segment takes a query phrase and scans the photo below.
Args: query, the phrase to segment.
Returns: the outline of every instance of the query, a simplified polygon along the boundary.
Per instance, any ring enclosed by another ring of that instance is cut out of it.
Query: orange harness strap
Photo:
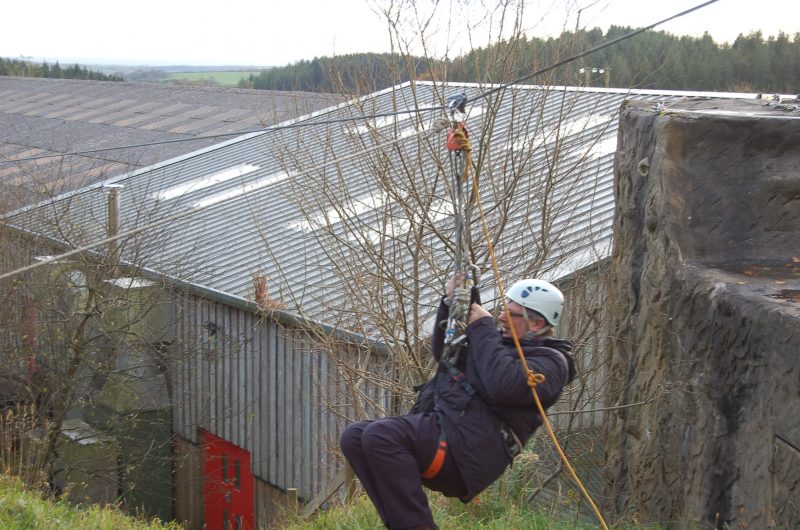
[[[447,444],[446,440],[440,439],[435,455],[431,463],[425,471],[421,475],[423,479],[430,480],[437,476],[442,467],[445,460]]]

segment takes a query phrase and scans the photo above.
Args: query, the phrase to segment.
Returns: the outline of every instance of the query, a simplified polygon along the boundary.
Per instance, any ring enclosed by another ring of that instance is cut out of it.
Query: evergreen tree
[[[37,63],[21,60],[0,58],[0,75],[9,76],[35,77],[56,78],[85,79],[113,81],[124,81],[123,77],[118,75],[108,75],[98,71],[94,71],[76,64],[66,68],[62,68],[57,60],[51,67],[47,62]]]

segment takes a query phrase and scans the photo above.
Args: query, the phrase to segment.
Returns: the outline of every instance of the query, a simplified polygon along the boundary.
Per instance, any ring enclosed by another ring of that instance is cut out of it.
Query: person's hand
[[[473,304],[470,306],[469,319],[469,324],[471,324],[479,319],[487,316],[492,317],[491,313],[490,313],[479,304]]]
[[[463,273],[454,273],[450,278],[447,284],[446,289],[446,296],[448,299],[452,299],[456,287],[461,287],[463,284]]]

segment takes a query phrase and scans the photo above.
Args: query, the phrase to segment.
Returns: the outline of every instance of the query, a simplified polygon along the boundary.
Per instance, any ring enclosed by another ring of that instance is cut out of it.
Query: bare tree
[[[582,92],[551,85],[548,78],[537,79],[537,86],[499,88],[496,82],[512,79],[525,59],[518,41],[523,38],[520,9],[504,5],[488,15],[501,29],[505,41],[475,73],[476,85],[448,84],[441,57],[424,55],[431,67],[424,81],[415,81],[410,69],[395,74],[412,78],[407,86],[394,87],[380,95],[358,99],[342,110],[342,115],[354,118],[341,134],[325,126],[268,145],[288,173],[294,175],[287,198],[301,214],[292,226],[311,240],[305,272],[309,280],[305,290],[291,288],[295,279],[280,269],[270,280],[287,306],[314,322],[322,319],[335,329],[352,331],[366,338],[359,358],[333,359],[349,387],[352,402],[367,405],[343,408],[341,403],[325,403],[331,410],[345,410],[349,420],[405,412],[414,396],[412,388],[429,377],[433,369],[428,352],[433,315],[453,264],[454,241],[455,168],[444,145],[445,134],[426,134],[432,120],[445,113],[417,110],[444,106],[452,93],[467,89],[470,101],[466,116],[478,189],[502,282],[540,275],[559,282],[568,299],[568,316],[562,323],[561,335],[574,339],[580,378],[565,393],[561,403],[553,409],[561,434],[600,425],[606,382],[604,350],[607,340],[603,309],[605,294],[603,259],[609,242],[607,223],[610,182],[607,176],[613,147],[606,138],[615,127],[617,103],[582,97]],[[422,14],[419,2],[396,2],[382,8],[399,56],[411,64],[414,50],[429,52],[428,34],[454,30],[435,25],[435,13]],[[472,236],[471,260],[480,271],[484,304],[500,306],[499,295],[475,202],[467,214]],[[563,470],[555,461],[527,476],[532,494],[542,490]],[[265,230],[262,236],[267,253],[279,264],[281,241],[274,241]],[[378,386],[393,397],[386,406],[370,398],[366,389]],[[585,434],[570,437],[578,455],[592,449]],[[316,336],[320,342],[340,340],[317,329]],[[536,451],[549,451],[536,441]]]
[[[173,386],[168,368],[175,355],[173,328],[176,316],[168,284],[154,276],[145,274],[143,268],[154,260],[159,239],[172,235],[169,231],[123,240],[103,248],[58,261],[3,281],[0,288],[9,302],[0,314],[5,331],[0,366],[4,407],[3,465],[9,471],[25,469],[24,478],[33,485],[44,484],[76,501],[121,502],[136,510],[155,497],[163,497],[150,509],[164,516],[170,509],[171,480],[169,476],[171,449],[170,407]],[[82,194],[49,200],[6,219],[0,236],[4,273],[106,236],[109,224],[104,205],[112,189],[96,188]],[[134,205],[126,217],[141,223],[164,214]],[[151,475],[148,487],[142,487],[141,477]]]

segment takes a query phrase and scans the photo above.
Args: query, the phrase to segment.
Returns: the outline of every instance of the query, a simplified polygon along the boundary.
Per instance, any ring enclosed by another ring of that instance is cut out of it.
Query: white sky
[[[0,56],[14,58],[23,56],[67,63],[76,61],[87,64],[283,65],[303,59],[349,53],[389,51],[391,46],[386,18],[379,15],[381,7],[391,3],[387,0],[140,0],[133,2],[112,2],[96,0],[16,0],[5,2],[2,9],[4,22],[0,37]],[[581,27],[607,27],[611,24],[643,27],[701,3],[703,0],[536,0],[524,2],[522,24],[529,36],[556,36],[562,28],[574,29],[579,9]],[[658,28],[679,35],[699,35],[708,30],[717,42],[732,42],[738,34],[761,30],[765,37],[783,31],[791,36],[800,31],[800,0],[772,0],[761,3],[750,0],[720,0],[714,4]],[[469,48],[470,35],[475,46],[485,45],[497,36],[501,11],[488,12],[486,7],[504,3],[499,0],[441,0],[425,34],[434,57],[454,56]],[[414,12],[411,0],[394,0],[394,4],[405,4],[400,16],[406,36],[420,33],[407,29]],[[421,17],[429,13],[434,0],[415,0]],[[506,17],[506,28],[513,24],[513,7]],[[505,0],[506,4],[519,5],[523,0]]]

